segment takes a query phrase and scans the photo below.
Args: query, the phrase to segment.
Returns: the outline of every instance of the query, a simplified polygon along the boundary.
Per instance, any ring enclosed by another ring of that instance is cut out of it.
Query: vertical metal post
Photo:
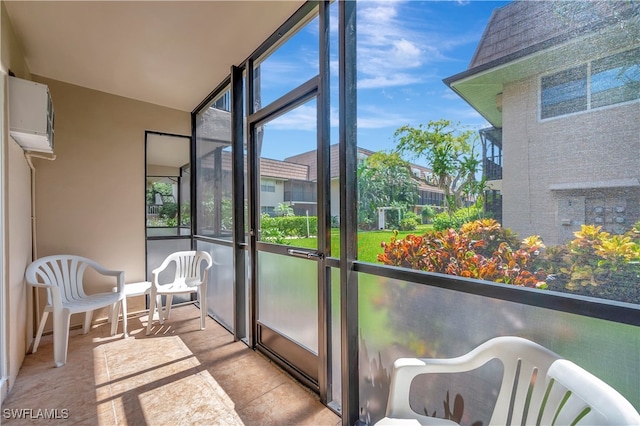
[[[233,301],[234,317],[233,321],[234,337],[236,341],[246,337],[247,326],[246,321],[246,306],[245,301],[247,296],[246,292],[245,255],[243,246],[245,242],[244,189],[245,185],[244,166],[244,143],[243,106],[244,96],[243,89],[242,68],[231,66],[231,126],[232,160],[233,224],[233,246],[234,266]]]
[[[484,131],[480,129],[479,133],[482,146],[482,178],[486,181],[488,178],[488,174],[489,164],[487,150],[487,139]],[[483,202],[483,209],[486,213],[489,207],[488,202],[488,193],[490,192],[485,189],[484,192],[485,196]]]
[[[220,237],[222,230],[222,204],[223,192],[222,185],[223,187],[222,178],[222,148],[216,148],[213,153],[213,160],[214,164],[213,173],[213,198],[214,202],[213,221],[213,230],[216,237]]]
[[[342,425],[352,425],[357,423],[359,411],[358,305],[358,285],[357,276],[353,269],[353,263],[357,257],[357,135],[356,44],[356,2],[351,0],[340,0],[339,5],[339,140],[340,162],[340,218],[341,240],[340,271],[341,283],[341,338],[342,350],[341,354],[342,384]]]
[[[325,254],[318,263],[318,336],[319,360],[318,383],[321,401],[325,404],[331,401],[331,358],[331,293],[330,268],[325,267],[325,259],[330,253],[331,236],[330,193],[330,139],[329,56],[329,1],[322,1],[319,6],[319,82],[317,102],[317,135],[318,139],[317,148],[318,155],[317,160],[317,194],[318,252]]]
[[[177,179],[177,209],[176,213],[177,217],[177,223],[176,236],[180,236],[181,215],[182,195],[182,181],[183,169],[181,166],[179,170],[179,175]]]
[[[257,192],[259,188],[259,152],[253,126],[249,125],[247,131],[247,157],[248,201],[249,223],[249,259],[250,264],[249,293],[249,330],[248,343],[251,348],[255,348],[257,341],[257,283],[256,279],[258,270],[257,263],[257,251],[256,247],[258,232],[259,220],[258,216],[259,214],[258,197]],[[254,69],[253,60],[249,59],[246,63],[246,88],[247,92],[246,97],[246,115],[249,116],[255,111],[254,96]]]
[[[195,250],[196,246],[194,236],[197,232],[197,227],[198,223],[197,218],[197,213],[199,210],[197,203],[201,201],[197,196],[197,180],[198,174],[201,170],[196,151],[196,140],[197,136],[196,131],[197,125],[196,127],[197,114],[194,112],[191,113],[191,129],[190,152],[189,154],[191,170],[190,177],[190,199],[191,207],[190,205],[191,223],[190,234],[191,248]]]

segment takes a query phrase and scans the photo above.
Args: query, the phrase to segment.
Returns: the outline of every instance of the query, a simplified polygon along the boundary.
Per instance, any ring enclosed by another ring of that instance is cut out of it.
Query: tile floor
[[[208,317],[205,331],[199,330],[199,311],[193,304],[172,309],[171,318],[161,326],[156,322],[151,336],[145,336],[146,314],[129,320],[130,338],[122,339],[121,333],[111,338],[108,324],[96,325],[84,336],[79,329],[71,332],[67,364],[61,368],[53,368],[52,336],[44,336],[36,354],[27,354],[15,385],[3,404],[1,422],[6,425],[47,424],[41,416],[58,416],[57,424],[100,425],[335,425],[341,424],[340,418],[319,402],[318,397],[243,343],[234,341],[226,330]],[[23,419],[6,418],[7,409],[22,413]]]

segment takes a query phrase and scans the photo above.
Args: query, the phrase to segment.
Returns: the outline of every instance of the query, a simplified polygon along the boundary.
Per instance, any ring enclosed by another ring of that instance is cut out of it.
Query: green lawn
[[[369,336],[368,343],[376,347],[382,347],[392,344],[398,336],[388,324],[388,308],[373,302],[385,298],[385,286],[380,283],[375,276],[369,276],[365,275],[359,283],[359,319],[362,323],[367,324],[367,328],[379,330],[374,336]],[[377,255],[382,253],[381,241],[389,242],[395,232],[384,229],[383,231],[362,231],[358,233],[358,259],[366,262],[377,263]],[[287,240],[291,246],[313,249],[317,249],[317,238],[304,238]],[[340,234],[338,229],[331,229],[331,257],[339,257],[340,249]],[[398,232],[398,239],[410,234],[421,235],[432,229],[432,225],[420,225],[417,230]],[[339,293],[334,292],[334,303],[339,304]],[[336,275],[335,282],[339,284],[339,279]]]
[[[362,231],[358,232],[358,260],[368,262],[377,263],[377,255],[382,253],[381,241],[389,242],[395,232],[388,230],[381,230],[379,231]],[[313,249],[317,248],[317,238],[302,238],[300,239],[288,240],[291,246],[307,248]],[[340,253],[339,229],[331,229],[331,257],[339,257]],[[421,235],[432,229],[432,225],[420,225],[415,231],[398,231],[398,238],[402,238],[410,234]]]

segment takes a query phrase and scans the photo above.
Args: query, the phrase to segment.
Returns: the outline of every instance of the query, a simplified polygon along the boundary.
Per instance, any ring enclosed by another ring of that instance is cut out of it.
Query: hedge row
[[[309,236],[313,236],[317,235],[317,217],[313,216],[293,216],[273,217],[266,215],[262,215],[261,227],[263,231],[272,229],[276,229],[278,230],[287,237],[296,237],[303,238]]]

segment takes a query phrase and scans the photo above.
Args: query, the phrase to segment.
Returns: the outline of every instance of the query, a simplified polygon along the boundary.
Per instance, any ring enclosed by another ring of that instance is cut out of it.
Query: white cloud
[[[276,118],[265,124],[265,132],[267,133],[271,130],[292,130],[313,132],[317,131],[317,114],[315,105],[305,104],[294,109],[281,116]],[[330,126],[337,128],[339,125],[339,117],[338,111],[335,107],[331,107],[330,112]]]
[[[363,89],[388,87],[413,84],[420,81],[420,74],[410,71],[423,65],[424,50],[417,40],[417,35],[406,28],[398,18],[398,9],[400,2],[367,2],[358,3],[358,69],[360,76],[358,87]]]
[[[357,127],[363,129],[375,129],[392,127],[394,129],[409,123],[412,120],[407,116],[391,112],[374,106],[369,105],[367,106],[363,106],[359,108],[358,112]]]
[[[305,81],[318,73],[318,66],[317,53],[310,53],[302,49],[290,60],[281,57],[275,58],[267,58],[261,65],[260,69],[261,83],[263,87],[279,87],[283,85],[292,87]],[[284,80],[283,76],[290,76]]]
[[[393,42],[394,48],[395,53],[400,57],[419,57],[421,53],[420,49],[413,43],[405,39],[401,39],[401,40]]]
[[[358,13],[357,42],[359,82],[357,87],[365,89],[400,86],[422,83],[432,76],[426,73],[433,73],[433,69],[424,66],[440,61],[450,61],[446,54],[447,51],[471,40],[471,36],[444,34],[437,27],[437,23],[412,18],[410,2],[402,1],[358,1]],[[409,5],[407,10],[403,10],[405,3]]]
[[[410,85],[419,82],[420,80],[419,76],[414,76],[407,74],[396,74],[394,75],[382,75],[361,79],[358,83],[358,88],[361,89],[380,88]]]
[[[317,127],[317,114],[315,106],[306,105],[302,105],[291,111],[269,122],[265,126],[265,132],[268,132],[270,128],[276,130],[293,130],[316,131]]]

